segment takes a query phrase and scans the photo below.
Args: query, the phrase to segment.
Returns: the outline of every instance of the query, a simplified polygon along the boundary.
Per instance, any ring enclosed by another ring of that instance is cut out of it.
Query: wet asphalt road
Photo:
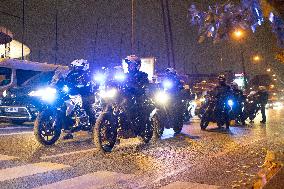
[[[165,130],[162,140],[155,144],[141,145],[137,139],[124,140],[116,147],[112,153],[104,156],[96,154],[96,149],[92,142],[91,135],[83,132],[78,134],[71,140],[61,140],[53,146],[45,147],[38,144],[34,139],[31,125],[13,126],[4,123],[0,124],[0,188],[128,188],[233,188],[250,188],[255,181],[268,151],[272,151],[280,154],[284,152],[284,110],[268,110],[268,123],[264,125],[259,123],[260,115],[256,118],[255,123],[244,126],[232,126],[229,131],[223,130],[217,130],[213,124],[205,131],[201,131],[199,127],[199,120],[195,119],[190,123],[185,125],[181,135],[173,136],[173,130]],[[284,181],[278,186],[284,186]]]

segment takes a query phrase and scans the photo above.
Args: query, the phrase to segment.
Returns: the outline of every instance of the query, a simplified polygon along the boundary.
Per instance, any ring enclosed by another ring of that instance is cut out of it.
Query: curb
[[[283,167],[279,169],[276,173],[266,184],[263,188],[264,189],[283,189],[284,187],[284,167]]]

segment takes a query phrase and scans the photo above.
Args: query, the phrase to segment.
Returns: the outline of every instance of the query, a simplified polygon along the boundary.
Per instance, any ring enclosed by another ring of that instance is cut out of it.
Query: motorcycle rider
[[[69,70],[65,73],[57,72],[54,76],[52,80],[51,85],[56,85],[62,87],[65,85],[69,88],[66,88],[66,89],[70,95],[81,95],[83,103],[83,107],[85,110],[90,119],[90,123],[94,122],[94,116],[92,112],[92,104],[94,100],[93,101],[92,95],[93,89],[91,75],[90,77],[89,65],[88,61],[83,59],[77,59],[73,61],[72,61],[69,66]],[[72,139],[73,137],[69,127],[71,125],[68,123],[64,123],[64,130],[66,134],[63,139]]]
[[[166,109],[170,115],[174,118],[172,125],[175,132],[175,134],[179,134],[181,131],[183,124],[184,115],[186,108],[186,103],[185,99],[186,99],[190,98],[190,94],[186,93],[183,86],[183,82],[180,78],[175,69],[171,68],[167,68],[165,71],[165,77],[163,81],[162,82],[164,90],[166,90],[171,95],[171,99],[172,99],[171,103],[166,106]],[[166,122],[165,125],[167,125]]]
[[[128,94],[129,92],[131,96],[132,95],[135,95],[140,96],[145,94],[146,87],[148,86],[149,82],[148,78],[148,74],[144,72],[140,71],[141,65],[141,59],[135,55],[130,55],[125,58],[125,59],[126,64],[128,65],[127,82],[126,86]]]
[[[236,100],[237,104],[236,102],[235,113],[235,118],[241,118],[236,120],[237,121],[241,121],[241,122],[244,126],[245,122],[242,110],[243,108],[243,103],[245,99],[245,97],[242,90],[240,90],[237,84],[233,82],[231,86],[233,95],[235,100]]]
[[[265,107],[268,101],[269,94],[265,87],[266,86],[259,86],[259,89],[256,94],[257,95],[259,99],[261,112],[262,116],[262,121],[259,122],[263,123],[266,123],[266,118]]]
[[[165,79],[166,83],[163,85],[172,85],[170,86],[163,86],[166,87],[169,92],[179,93],[183,88],[184,90],[183,85],[183,83],[181,79],[179,77],[175,69],[171,68],[167,68],[165,71]]]
[[[129,120],[134,120],[137,116],[139,117],[143,117],[148,114],[142,110],[144,110],[143,104],[144,105],[145,100],[147,99],[146,94],[146,89],[149,85],[148,74],[144,73],[145,72],[140,71],[141,65],[141,59],[135,55],[130,55],[125,58],[125,62],[128,66],[128,72],[126,75],[126,81],[124,89],[125,91],[125,99],[123,102],[128,110],[126,111],[128,115],[127,117],[131,119]],[[130,126],[131,125],[128,125],[124,124],[124,128],[122,130],[126,131],[131,128],[126,128]],[[145,118],[144,122],[146,120],[146,116]],[[142,121],[144,120],[140,120],[138,121]]]
[[[226,99],[231,93],[231,89],[229,85],[226,84],[226,79],[224,75],[222,74],[218,76],[218,85],[214,88],[212,92],[214,97],[216,101],[216,105],[215,103],[216,109],[216,115],[218,116],[222,116],[221,111],[222,113],[222,105]],[[226,119],[226,127],[228,130],[229,126],[229,117],[224,118]]]
[[[218,76],[218,85],[213,89],[213,93],[214,95],[217,99],[217,100],[221,99],[229,93],[230,93],[231,89],[229,85],[226,84],[226,79],[224,75],[222,74]]]

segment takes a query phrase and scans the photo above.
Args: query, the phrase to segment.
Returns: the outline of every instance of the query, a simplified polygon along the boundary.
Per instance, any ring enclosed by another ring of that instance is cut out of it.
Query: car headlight
[[[155,97],[155,101],[160,104],[164,104],[168,103],[169,99],[170,99],[169,95],[165,92],[164,91],[160,91],[156,93]]]
[[[7,95],[7,90],[3,91],[2,95],[4,96],[2,97],[6,97]]]
[[[56,90],[56,89],[48,87],[47,88],[41,89],[35,91],[31,91],[28,95],[30,96],[39,97],[43,100],[49,102],[51,102],[55,99],[57,91]]]
[[[103,98],[110,99],[116,97],[117,93],[117,90],[113,88],[111,89],[105,90],[101,90],[99,94],[99,96]]]

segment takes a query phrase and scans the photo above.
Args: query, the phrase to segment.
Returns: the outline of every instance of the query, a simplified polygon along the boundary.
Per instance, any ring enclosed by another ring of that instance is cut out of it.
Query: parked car
[[[5,67],[3,65],[1,61],[0,66],[0,76],[2,72],[2,74],[11,73],[4,71],[8,69],[14,70],[14,74],[12,77],[15,78],[10,80],[16,80],[5,86],[5,90],[1,93],[0,102],[0,117],[1,121],[8,121],[17,124],[21,124],[27,121],[34,121],[37,115],[38,110],[40,107],[40,102],[36,97],[29,96],[30,92],[38,88],[49,84],[56,70],[66,70],[66,67],[62,66],[45,64],[37,63],[32,63],[22,62],[18,63],[14,62],[6,62]]]
[[[44,72],[48,72],[58,70],[67,70],[68,68],[69,67],[57,65],[44,63],[34,62],[23,60],[10,59],[7,59],[0,61],[0,98],[2,95],[4,91],[12,87],[16,87],[21,85],[26,81],[32,77],[40,73]]]

